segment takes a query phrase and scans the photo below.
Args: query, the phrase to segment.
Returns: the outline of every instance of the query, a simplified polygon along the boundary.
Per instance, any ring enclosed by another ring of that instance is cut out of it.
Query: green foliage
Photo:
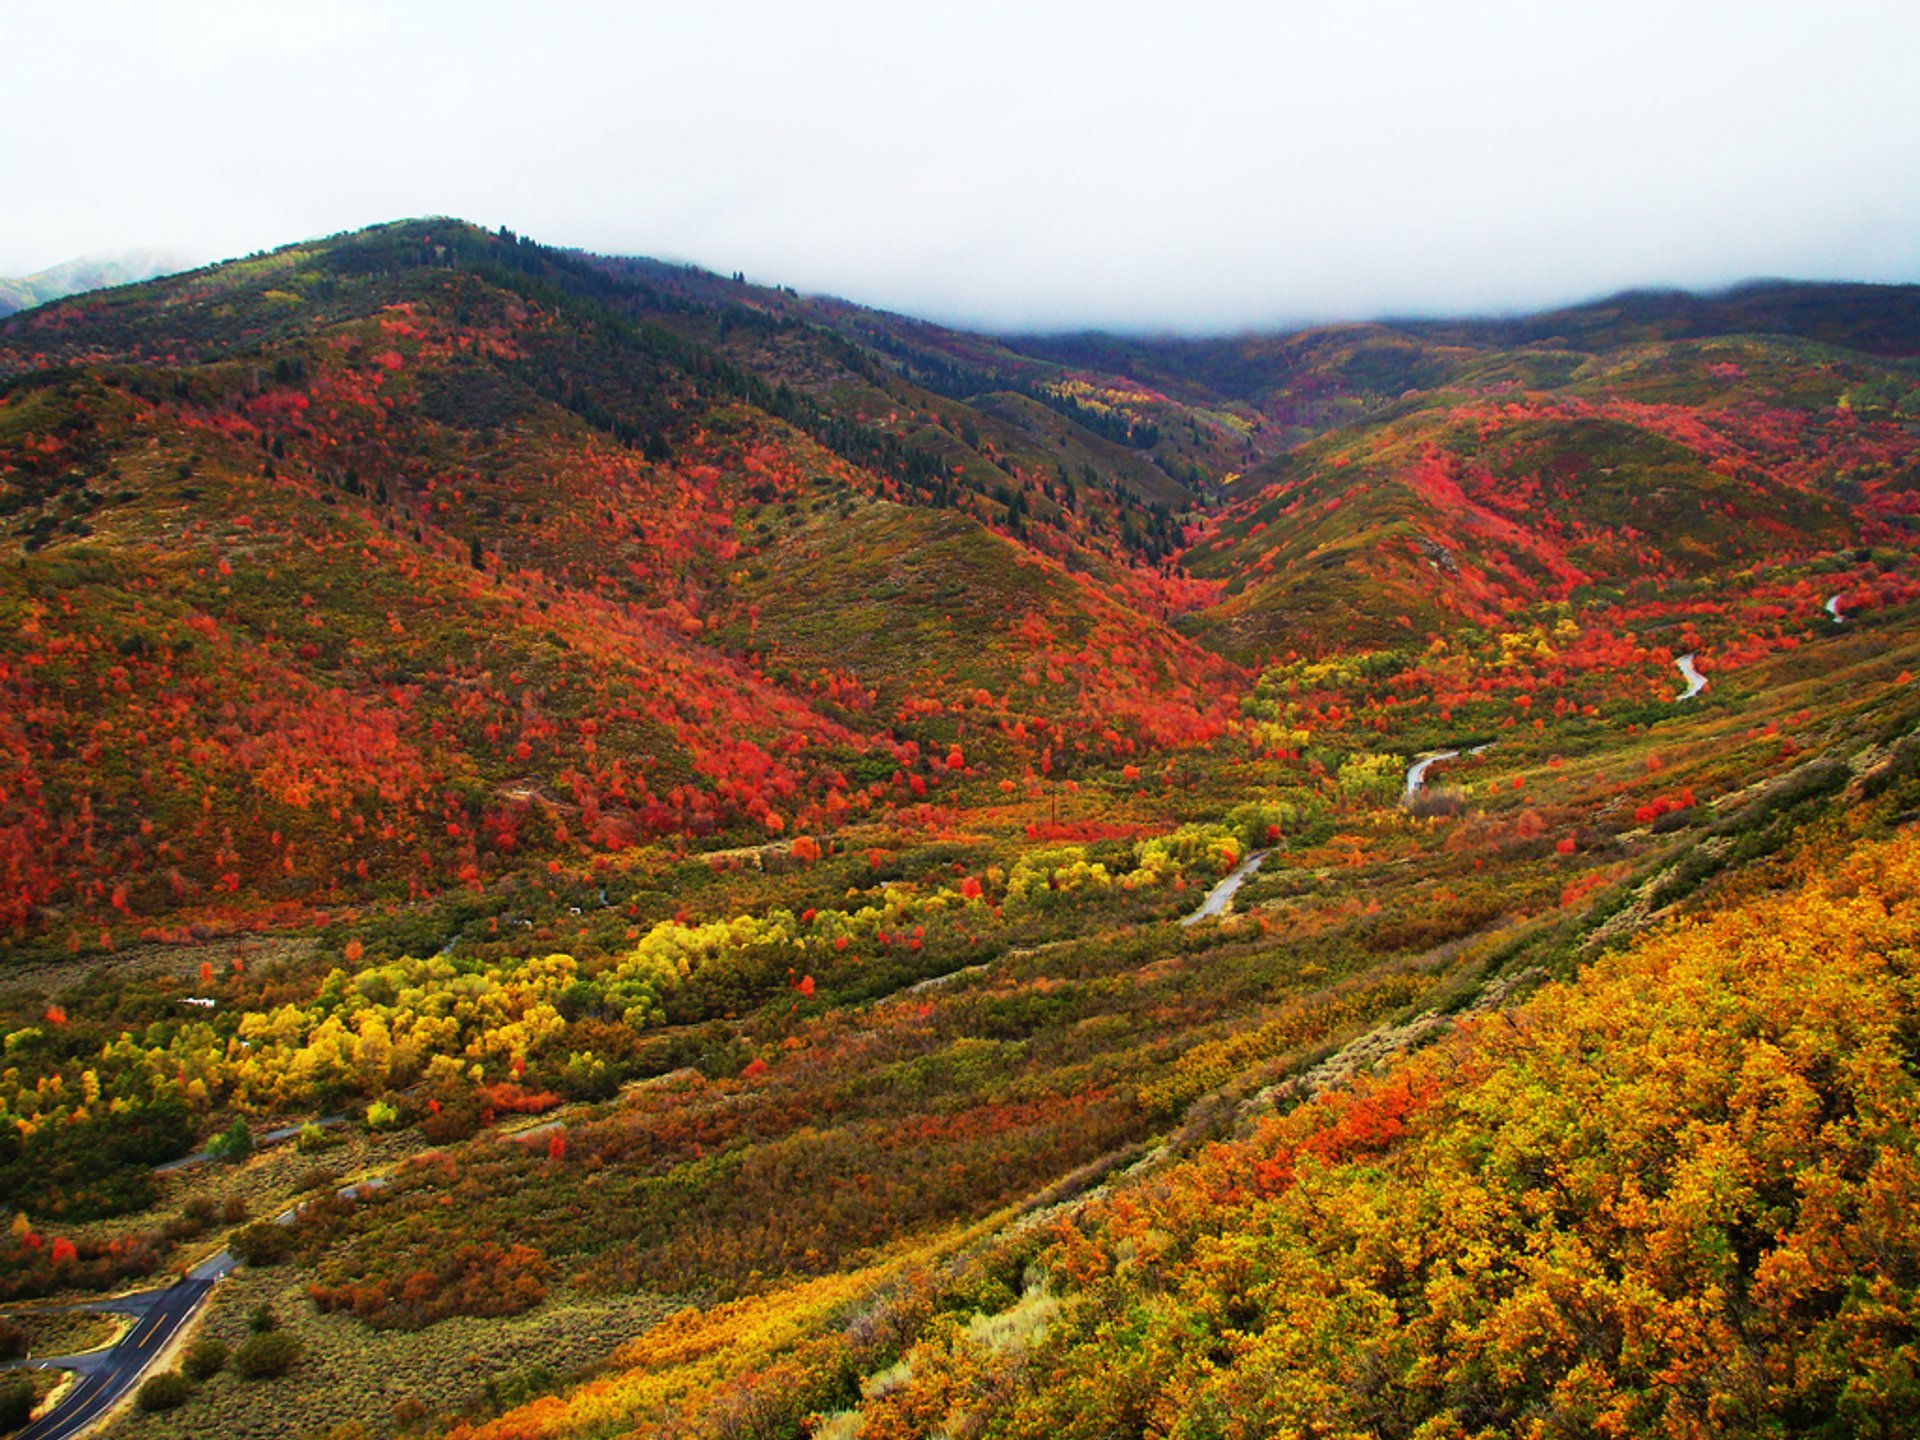
[[[1098,892],[1110,889],[1115,881],[1104,864],[1089,862],[1086,850],[1078,845],[1030,850],[1022,854],[1008,873],[1005,890],[1005,903],[1016,908],[1037,908],[1051,906],[1084,890]]]
[[[243,1377],[254,1380],[276,1378],[286,1373],[299,1360],[303,1347],[295,1336],[278,1329],[253,1333],[232,1352],[231,1361],[233,1369]]]
[[[558,1077],[560,1087],[572,1100],[599,1101],[611,1098],[619,1089],[619,1073],[605,1060],[589,1050],[569,1053]]]
[[[206,1149],[213,1158],[230,1163],[239,1163],[253,1154],[254,1144],[251,1130],[244,1118],[236,1117],[227,1128],[210,1139]]]
[[[32,1381],[22,1375],[0,1376],[0,1432],[23,1428],[30,1420],[38,1398]]]
[[[1363,752],[1353,752],[1339,762],[1336,778],[1341,793],[1347,796],[1382,801],[1390,800],[1400,791],[1405,763],[1400,755]]]
[[[1295,842],[1305,845],[1325,839],[1318,826],[1324,819],[1324,809],[1313,798],[1303,794],[1297,799],[1248,801],[1229,810],[1223,822],[1234,831],[1247,851],[1265,849],[1281,843]]]
[[[224,1369],[228,1362],[230,1354],[228,1347],[216,1337],[202,1337],[189,1346],[182,1360],[181,1368],[185,1375],[197,1382],[204,1382]]]
[[[1215,824],[1188,824],[1164,836],[1155,837],[1144,842],[1137,848],[1134,870],[1119,879],[1122,887],[1158,886],[1179,872],[1194,868],[1202,875],[1224,875],[1243,859],[1243,841],[1226,827]]]
[[[229,1238],[228,1247],[243,1263],[262,1266],[280,1263],[293,1251],[290,1227],[267,1220],[253,1223],[238,1230]]]
[[[313,1122],[308,1122],[302,1126],[295,1139],[296,1148],[303,1154],[318,1154],[345,1144],[345,1137],[338,1133],[336,1129]]]
[[[192,1139],[192,1122],[184,1106],[166,1101],[119,1116],[92,1117],[70,1124],[39,1129],[24,1137],[12,1129],[0,1130],[0,1192],[41,1213],[60,1213],[79,1218],[120,1214],[145,1209],[157,1194],[145,1166],[184,1153]]]
[[[136,1403],[143,1412],[157,1413],[179,1408],[193,1397],[194,1383],[177,1369],[154,1374],[141,1384],[136,1394]]]

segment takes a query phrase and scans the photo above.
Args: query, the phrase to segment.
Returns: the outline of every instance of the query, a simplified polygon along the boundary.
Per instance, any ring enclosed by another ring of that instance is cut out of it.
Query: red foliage
[[[340,1286],[312,1285],[307,1290],[320,1312],[346,1311],[376,1329],[419,1329],[454,1315],[493,1317],[522,1313],[544,1300],[551,1267],[540,1251],[525,1245],[502,1246],[490,1241],[462,1245],[434,1269],[419,1269],[403,1277]]]
[[[551,1092],[526,1090],[517,1083],[502,1082],[484,1087],[479,1092],[483,1108],[498,1114],[538,1114],[554,1108],[562,1103],[562,1097]]]

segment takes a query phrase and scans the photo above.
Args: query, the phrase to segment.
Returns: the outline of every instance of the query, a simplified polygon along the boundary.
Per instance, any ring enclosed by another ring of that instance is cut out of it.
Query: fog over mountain
[[[114,285],[131,283],[190,269],[196,262],[182,253],[143,248],[119,253],[83,256],[19,278],[0,278],[0,316],[65,296]]]
[[[606,253],[662,255],[949,321],[996,328],[1138,327],[1220,331],[1312,319],[1538,308],[1645,284],[1721,285],[1757,275],[1884,280],[1920,278],[1920,187],[1890,182],[1920,140],[1908,59],[1920,50],[1920,9],[1890,2],[1854,6],[1842,24],[1814,5],[1625,4],[1594,11],[1481,0],[1438,7],[1392,0],[1330,8],[1297,4],[884,6],[847,0],[795,8],[740,0],[697,8],[579,3],[530,18],[522,7],[481,2],[447,14],[359,1],[296,11],[215,0],[178,11],[105,1],[27,10],[9,20],[17,66],[0,100],[6,131],[36,138],[0,156],[10,220],[0,240],[0,273],[24,273],[99,248],[165,243],[222,256],[410,214],[451,213]]]
[[[1920,1404],[1920,625],[1920,8],[1906,4],[1130,3],[178,3],[10,6],[0,128],[0,312],[0,1438],[113,1440],[1535,1440],[1592,1435],[1844,1440],[1915,1436]]]

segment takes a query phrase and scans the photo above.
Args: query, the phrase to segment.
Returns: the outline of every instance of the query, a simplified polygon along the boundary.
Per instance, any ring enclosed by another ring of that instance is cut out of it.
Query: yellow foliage
[[[1422,1436],[1909,1434],[1920,1404],[1920,837],[1907,834],[1849,859],[1799,891],[1670,928],[1541,991],[1522,1010],[1479,1018],[1382,1077],[1321,1099],[1109,1198],[1062,1231],[1050,1261],[1063,1292],[1042,1363],[1012,1372],[959,1343],[920,1347],[914,1376],[884,1398],[886,1416],[940,1425],[962,1398],[989,1395],[992,1434],[1064,1440],[1145,1428],[1171,1437]],[[1235,1068],[1284,1047],[1306,1017],[1288,1013],[1247,1037],[1195,1048],[1153,1099],[1163,1104],[1216,1085]]]

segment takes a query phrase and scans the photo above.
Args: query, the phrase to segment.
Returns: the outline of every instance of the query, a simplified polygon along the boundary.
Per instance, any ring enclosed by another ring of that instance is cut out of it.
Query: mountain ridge
[[[131,284],[194,268],[195,263],[177,252],[149,247],[125,251],[88,254],[22,277],[0,277],[0,317],[78,293],[109,287]]]
[[[1905,363],[1843,350],[1823,359],[1800,336],[1646,339],[1638,317],[1624,339],[1579,356],[1359,326],[1214,342],[1102,342],[1167,367],[1187,402],[1127,373],[1073,368],[1044,351],[656,263],[587,257],[450,221],[407,221],[53,305],[0,323],[0,382],[16,424],[0,458],[22,559],[89,550],[122,505],[116,552],[138,568],[150,516],[199,575],[173,624],[224,614],[278,672],[350,694],[393,735],[410,726],[350,657],[406,647],[370,634],[362,598],[317,567],[297,615],[276,616],[278,580],[242,596],[228,576],[258,524],[392,562],[488,605],[534,617],[562,598],[621,618],[631,665],[673,650],[727,693],[734,673],[772,679],[740,713],[788,714],[806,732],[910,754],[983,744],[1032,773],[1219,735],[1234,686],[1290,651],[1399,643],[1584,593],[1901,538],[1916,476]],[[646,739],[656,778],[618,777],[610,820],[597,781],[583,812],[612,839],[705,826],[820,824],[824,806],[914,803],[948,774],[888,769],[900,801],[768,760],[772,794],[736,793],[717,767],[734,742],[717,727],[659,712],[681,740]],[[474,790],[423,852],[446,879],[507,863],[472,847],[497,807]],[[582,782],[610,718],[588,707],[533,789],[557,795]],[[518,782],[513,744],[479,767],[462,739],[440,769]],[[208,897],[229,869],[218,846],[175,891]],[[1701,304],[1719,317],[1783,303],[1775,286]],[[1841,287],[1838,320],[1856,328],[1858,292]],[[1585,311],[1589,338],[1611,325],[1609,303]],[[419,592],[381,624],[436,608]]]
[[[1337,1421],[1357,1433],[1892,1433],[1912,1410],[1920,1128],[1910,947],[1920,895],[1920,362],[1898,353],[1914,296],[1767,288],[1729,299],[1643,298],[1525,321],[1346,326],[1211,341],[990,337],[645,261],[586,256],[453,221],[422,219],[301,244],[0,319],[0,1200],[0,1303],[122,1291],[223,1247],[240,1262],[205,1302],[202,1334],[239,1353],[269,1316],[284,1374],[268,1383],[196,1359],[118,1424],[131,1440],[407,1433],[462,1440],[582,1436],[1233,1435]],[[44,1352],[44,1312],[0,1340]]]

